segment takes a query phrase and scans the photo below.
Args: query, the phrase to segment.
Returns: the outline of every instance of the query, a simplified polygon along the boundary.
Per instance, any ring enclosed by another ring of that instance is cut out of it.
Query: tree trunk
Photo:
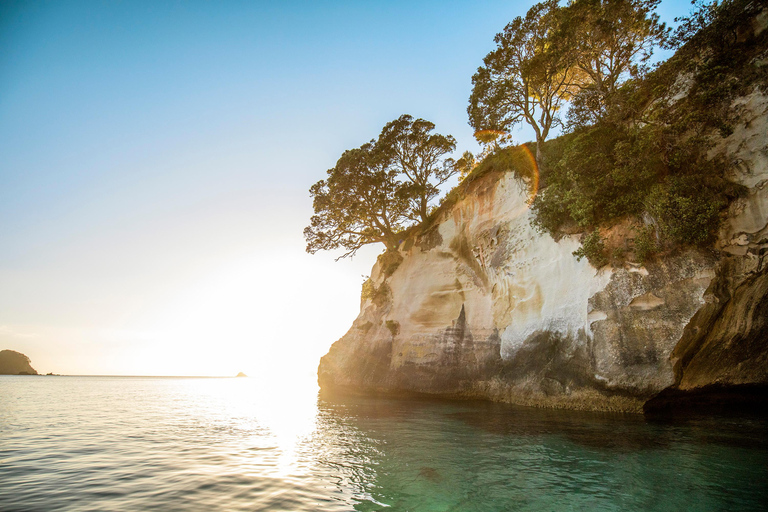
[[[535,156],[536,164],[538,168],[541,168],[542,160],[542,148],[544,141],[537,137],[536,144],[536,151]]]
[[[396,252],[400,244],[400,240],[399,236],[395,234],[391,234],[386,237],[385,244],[387,251]]]

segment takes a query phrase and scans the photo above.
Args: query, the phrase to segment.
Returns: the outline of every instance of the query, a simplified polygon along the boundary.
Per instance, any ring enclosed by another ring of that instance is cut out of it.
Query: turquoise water
[[[372,398],[322,399],[312,390],[278,393],[249,379],[124,378],[114,377],[0,377],[0,511],[104,510],[109,511],[173,510],[398,511],[501,511],[764,510],[768,505],[768,423],[755,419],[700,419],[677,423],[646,422],[642,417],[539,410],[473,402],[450,402]]]

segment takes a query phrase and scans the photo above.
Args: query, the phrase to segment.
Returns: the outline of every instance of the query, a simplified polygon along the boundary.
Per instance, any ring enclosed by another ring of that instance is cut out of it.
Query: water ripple
[[[397,511],[598,510],[758,510],[768,503],[768,426],[760,420],[702,420],[679,424],[647,424],[641,417],[543,411],[490,404],[369,399],[319,399],[313,394],[280,397],[245,379],[201,379],[0,377],[0,511],[270,510],[283,511],[392,510]]]

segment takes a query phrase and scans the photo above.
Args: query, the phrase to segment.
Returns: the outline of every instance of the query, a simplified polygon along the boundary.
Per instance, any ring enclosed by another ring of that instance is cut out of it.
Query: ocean
[[[67,377],[1,376],[0,381],[0,511],[375,511],[714,511],[765,510],[768,506],[768,421],[757,418],[693,418],[675,421],[649,421],[638,415],[604,414],[543,410],[480,402],[320,396],[312,385],[296,391],[243,378]]]

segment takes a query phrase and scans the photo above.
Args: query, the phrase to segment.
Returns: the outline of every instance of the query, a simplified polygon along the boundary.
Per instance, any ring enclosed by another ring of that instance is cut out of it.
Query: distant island
[[[241,372],[239,372],[236,377],[247,377],[247,375],[245,373]]]
[[[11,350],[2,350],[0,353],[0,375],[38,375],[38,372],[31,366],[29,357],[21,353]]]

